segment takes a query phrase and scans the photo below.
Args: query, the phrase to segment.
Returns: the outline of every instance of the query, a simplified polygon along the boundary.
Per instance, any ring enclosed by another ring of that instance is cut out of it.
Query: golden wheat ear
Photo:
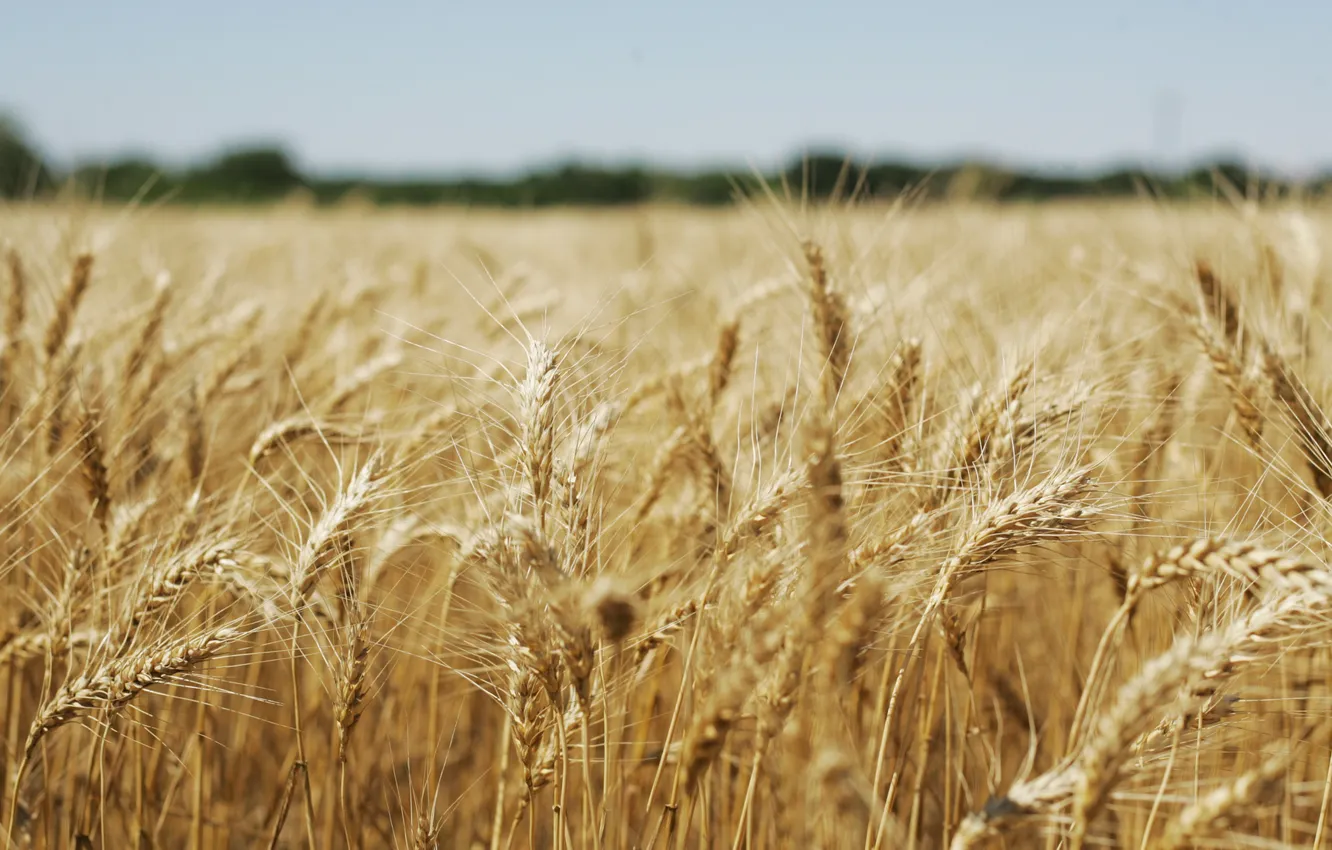
[[[17,371],[22,353],[27,303],[27,277],[21,257],[15,248],[10,247],[6,252],[8,279],[3,326],[3,338],[0,342],[0,406],[7,410],[16,409],[19,400],[15,397]]]
[[[217,656],[245,634],[236,627],[223,627],[200,634],[129,652],[111,659],[65,684],[42,708],[32,722],[24,748],[25,758],[30,756],[44,737],[63,726],[95,711],[118,712],[146,690],[179,678]]]
[[[844,297],[831,283],[823,248],[814,242],[806,241],[802,246],[809,274],[809,296],[823,361],[821,373],[821,388],[825,404],[831,415],[847,377],[851,364],[853,345],[850,313]]]
[[[91,254],[84,253],[76,257],[66,285],[56,305],[43,337],[42,351],[47,364],[55,361],[68,337],[74,317],[88,289],[92,277],[93,258]]]

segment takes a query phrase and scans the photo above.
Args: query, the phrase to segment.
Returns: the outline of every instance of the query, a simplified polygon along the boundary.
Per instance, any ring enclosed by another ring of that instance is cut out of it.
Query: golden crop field
[[[1314,206],[1112,204],[804,209],[763,200],[716,213],[675,209],[538,213],[267,210],[236,212],[19,206],[0,211],[5,258],[0,299],[0,720],[3,833],[12,848],[632,848],[1327,847],[1331,826],[1332,425],[1326,317],[1332,215]]]

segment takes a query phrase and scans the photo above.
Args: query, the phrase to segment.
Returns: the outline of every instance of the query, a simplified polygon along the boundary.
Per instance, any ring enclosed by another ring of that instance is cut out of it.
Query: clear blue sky
[[[60,160],[146,150],[174,162],[207,155],[225,143],[272,138],[287,143],[306,167],[394,172],[514,169],[574,153],[612,161],[640,157],[676,165],[714,161],[768,164],[815,142],[837,143],[862,153],[904,154],[928,160],[979,152],[1027,165],[1090,166],[1168,152],[1179,158],[1231,151],[1277,167],[1300,170],[1332,163],[1332,2],[1283,0],[1061,0],[912,0],[592,2],[586,0],[427,2],[120,0],[14,0],[5,4],[0,40],[0,107],[14,111],[44,149]],[[1178,105],[1178,126],[1161,118]]]

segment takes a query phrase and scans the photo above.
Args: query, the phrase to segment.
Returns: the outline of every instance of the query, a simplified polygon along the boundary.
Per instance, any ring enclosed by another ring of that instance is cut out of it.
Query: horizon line
[[[680,157],[568,150],[529,159],[524,165],[484,166],[474,164],[389,166],[361,165],[316,165],[306,162],[296,146],[272,137],[258,135],[222,143],[205,152],[189,156],[169,156],[132,147],[108,153],[42,158],[65,172],[102,168],[127,163],[147,163],[168,174],[205,167],[231,154],[267,150],[282,152],[300,174],[323,180],[502,180],[549,172],[570,166],[615,171],[641,170],[653,174],[677,175],[767,173],[787,170],[815,158],[839,159],[854,170],[880,165],[895,165],[927,172],[972,165],[1037,176],[1093,176],[1133,170],[1157,176],[1182,175],[1223,164],[1237,164],[1261,176],[1291,179],[1332,176],[1332,158],[1325,164],[1303,168],[1278,167],[1244,152],[1219,148],[1212,152],[1167,158],[1129,153],[1098,158],[1095,162],[1024,162],[1011,155],[981,151],[928,154],[901,152],[868,152],[832,142],[819,142],[794,146],[791,152],[782,156],[748,157],[706,154],[683,162]]]

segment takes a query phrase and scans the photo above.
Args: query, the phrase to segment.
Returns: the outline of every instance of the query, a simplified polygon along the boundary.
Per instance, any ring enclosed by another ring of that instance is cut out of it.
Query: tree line
[[[1000,201],[1037,201],[1062,198],[1113,198],[1144,194],[1169,198],[1187,198],[1234,190],[1249,196],[1284,196],[1294,192],[1323,194],[1332,188],[1332,172],[1298,185],[1236,162],[1219,161],[1172,174],[1127,167],[1086,175],[1049,174],[968,162],[932,167],[888,161],[858,162],[835,150],[803,155],[776,173],[759,174],[742,170],[671,171],[643,166],[607,167],[571,162],[506,179],[477,177],[396,179],[305,174],[282,146],[259,146],[227,150],[210,160],[185,168],[168,168],[147,158],[131,158],[58,170],[25,137],[14,121],[0,119],[0,198],[22,200],[72,193],[111,202],[214,204],[270,203],[297,198],[319,205],[350,203],[417,206],[458,205],[502,207],[609,206],[664,202],[718,207],[769,189],[780,194],[820,201],[893,200],[906,194],[921,200],[961,198]]]

